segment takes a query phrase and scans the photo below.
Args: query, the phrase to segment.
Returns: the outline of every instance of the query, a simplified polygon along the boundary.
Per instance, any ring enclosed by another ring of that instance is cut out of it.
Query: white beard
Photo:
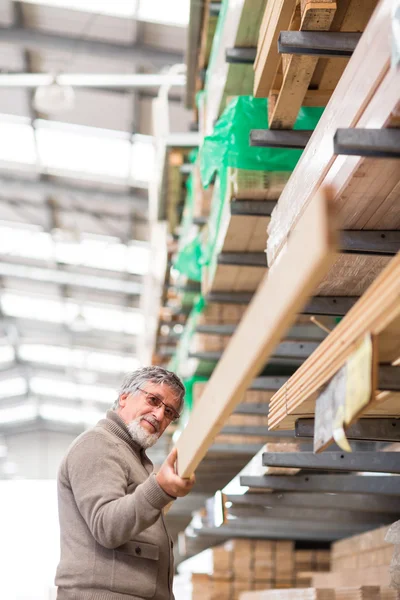
[[[146,450],[146,449],[151,447],[158,441],[159,437],[159,433],[157,432],[151,434],[145,431],[140,424],[141,419],[137,419],[130,422],[127,427],[132,438],[139,446]]]

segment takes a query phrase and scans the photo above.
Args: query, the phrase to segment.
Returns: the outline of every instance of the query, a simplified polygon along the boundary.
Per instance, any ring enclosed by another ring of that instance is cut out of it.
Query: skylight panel
[[[101,402],[111,405],[116,397],[116,390],[108,387],[83,384],[76,384],[75,382],[48,378],[37,376],[31,378],[30,385],[31,391],[39,396],[47,396],[70,399],[77,399]]]
[[[129,164],[131,143],[126,139],[80,134],[75,131],[68,131],[39,127],[36,131],[36,136],[40,162],[46,170],[64,170],[79,173],[90,174],[119,179],[127,179],[129,172]]]
[[[138,19],[145,21],[171,25],[183,26],[187,26],[189,22],[190,4],[190,0],[170,0],[167,2],[164,0],[140,0],[140,3],[138,13]]]
[[[108,0],[23,0],[27,3],[68,9],[118,17],[123,18],[138,18],[139,20],[169,25],[186,26],[189,21],[190,0],[170,0],[167,2],[164,0],[112,0],[112,2]]]
[[[1,141],[0,148],[0,161],[19,164],[34,165],[37,158],[36,154],[35,141],[33,129],[30,125],[12,122],[8,122],[0,119],[0,137]]]
[[[57,406],[48,404],[44,404],[39,407],[39,413],[42,418],[46,420],[60,422],[65,422],[74,424],[83,423],[89,425],[94,425],[99,420],[104,417],[104,412],[88,409]]]
[[[21,377],[16,377],[7,379],[0,381],[0,398],[5,398],[23,395],[27,393],[27,387],[25,379]]]
[[[24,0],[25,3],[69,9],[118,17],[127,18],[131,18],[134,16],[137,9],[137,0],[52,0]]]
[[[5,408],[0,408],[0,423],[8,423],[29,421],[37,417],[37,409],[33,404],[27,403],[26,404]]]
[[[13,347],[8,345],[3,345],[5,346],[0,346],[0,363],[6,363],[11,362],[13,361],[15,357],[15,353]]]
[[[101,330],[119,332],[135,335],[143,333],[144,328],[144,317],[141,312],[130,309],[121,309],[110,307],[103,307],[92,305],[83,305],[82,307],[71,301],[60,301],[34,297],[28,297],[8,292],[4,292],[1,297],[1,307],[4,314],[15,317],[38,320],[46,322],[70,324],[81,314],[88,327]]]
[[[54,239],[50,233],[11,226],[2,221],[0,225],[0,254],[34,259],[52,262],[56,261],[66,264],[120,272],[126,272],[138,274],[144,274],[148,272],[149,256],[149,251],[147,247],[136,244],[126,245],[116,242],[114,238],[102,239],[83,238],[79,241],[72,242]]]
[[[22,359],[29,362],[40,363],[46,363],[59,366],[69,365],[75,367],[102,372],[115,373],[123,373],[138,368],[140,363],[136,357],[104,352],[93,352],[82,349],[73,348],[73,349],[60,346],[37,344],[22,344],[19,348],[19,354]],[[1,349],[0,351],[0,361],[1,359]]]

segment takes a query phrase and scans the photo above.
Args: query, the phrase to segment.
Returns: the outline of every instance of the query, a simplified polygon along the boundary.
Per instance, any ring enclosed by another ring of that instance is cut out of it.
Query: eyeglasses
[[[146,396],[146,401],[151,407],[158,408],[162,405],[164,406],[164,414],[166,418],[170,421],[175,421],[179,419],[180,415],[177,411],[167,404],[159,397],[150,392],[147,391],[140,388],[137,389],[142,392]]]

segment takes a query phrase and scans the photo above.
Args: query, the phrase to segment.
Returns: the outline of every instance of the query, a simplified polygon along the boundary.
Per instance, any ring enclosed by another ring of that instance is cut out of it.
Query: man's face
[[[118,412],[122,419],[128,424],[134,421],[139,421],[139,424],[147,434],[161,436],[171,421],[165,416],[165,406],[162,404],[158,407],[151,406],[148,402],[149,395],[153,395],[161,399],[167,405],[173,408],[178,413],[179,403],[174,392],[168,385],[155,383],[148,381],[141,385],[141,389],[134,393],[121,394],[120,399],[120,407]]]

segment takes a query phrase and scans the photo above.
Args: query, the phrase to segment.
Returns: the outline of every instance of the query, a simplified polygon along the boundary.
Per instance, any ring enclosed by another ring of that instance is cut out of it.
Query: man
[[[179,417],[184,402],[184,386],[176,375],[160,367],[146,367],[127,375],[123,382],[118,399],[102,421],[75,440],[61,464],[58,477],[58,495],[61,538],[61,557],[56,576],[58,591],[57,600],[136,600],[150,598],[154,600],[173,600],[172,586],[173,564],[172,542],[165,527],[162,511],[173,499],[187,495],[193,487],[194,479],[182,479],[175,473],[176,449],[171,452],[157,474],[153,474],[153,465],[144,452],[157,441],[171,421]]]

